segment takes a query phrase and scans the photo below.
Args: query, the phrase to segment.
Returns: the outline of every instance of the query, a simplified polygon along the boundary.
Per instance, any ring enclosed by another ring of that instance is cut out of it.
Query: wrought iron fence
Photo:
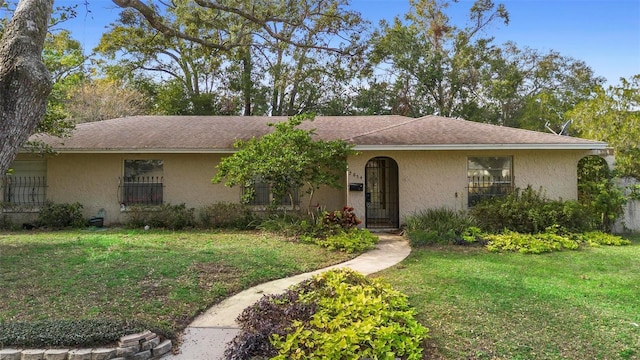
[[[470,176],[468,179],[468,206],[471,207],[483,200],[488,198],[505,196],[513,191],[513,184],[512,177],[508,176]]]
[[[163,177],[123,177],[119,178],[119,186],[120,202],[126,205],[159,205],[163,204]]]
[[[16,205],[35,206],[40,206],[45,204],[46,200],[46,189],[47,185],[45,176],[20,176],[6,175],[1,177],[1,184],[0,184],[3,197],[2,198],[3,202]]]

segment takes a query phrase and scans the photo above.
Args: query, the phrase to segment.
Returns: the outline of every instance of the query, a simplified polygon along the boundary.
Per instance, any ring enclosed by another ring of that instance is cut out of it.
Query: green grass
[[[557,252],[543,255],[528,255],[516,253],[490,253],[479,247],[429,247],[416,250],[401,264],[379,274],[395,288],[407,294],[412,305],[416,307],[420,322],[431,330],[425,358],[434,359],[640,359],[640,237],[636,237],[631,246],[589,248],[578,251]]]
[[[98,319],[102,318],[134,320],[174,331],[182,329],[197,315],[212,305],[233,294],[256,284],[320,268],[343,261],[353,256],[326,250],[317,246],[290,242],[268,235],[246,232],[179,232],[110,230],[106,231],[80,231],[0,233],[0,322],[17,322],[50,319]]]

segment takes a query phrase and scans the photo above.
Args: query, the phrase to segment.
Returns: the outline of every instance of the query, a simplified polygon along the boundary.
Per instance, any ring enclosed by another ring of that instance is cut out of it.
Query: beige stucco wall
[[[163,198],[165,203],[174,204],[184,203],[189,207],[196,208],[216,202],[238,202],[240,197],[240,189],[226,187],[222,184],[211,184],[210,180],[215,175],[215,166],[220,160],[221,156],[216,154],[62,154],[48,159],[48,198],[54,202],[78,202],[83,204],[86,217],[95,216],[101,208],[106,210],[105,220],[107,224],[124,222],[126,219],[120,210],[120,203],[118,189],[118,178],[122,176],[124,160],[145,159],[156,159],[163,160]]]
[[[531,184],[536,190],[542,188],[548,198],[577,199],[577,163],[583,157],[589,155],[590,151],[561,151],[520,150],[516,151],[371,151],[363,152],[349,159],[349,182],[365,182],[364,176],[366,163],[374,157],[389,157],[395,160],[398,166],[399,188],[399,205],[400,225],[406,216],[423,209],[441,207],[459,210],[467,210],[467,158],[471,156],[513,156],[513,175],[516,187],[523,188]],[[365,218],[365,192],[349,191],[349,203],[360,217]]]
[[[467,206],[467,157],[472,156],[513,156],[513,175],[516,187],[523,188],[530,184],[536,189],[543,188],[549,198],[575,199],[577,195],[577,162],[583,157],[589,155],[589,151],[547,151],[520,150],[516,151],[366,151],[349,158],[349,173],[342,179],[346,189],[321,188],[314,196],[313,204],[328,210],[338,209],[347,204],[354,207],[357,215],[365,219],[365,191],[347,191],[349,182],[365,183],[365,164],[374,157],[389,157],[397,161],[399,182],[399,205],[400,225],[405,217],[418,210],[437,207],[446,207],[457,210],[465,210]],[[160,159],[164,161],[163,169],[164,183],[163,197],[165,203],[178,204],[184,203],[189,207],[197,208],[217,202],[238,202],[240,198],[240,188],[227,188],[222,184],[211,184],[210,180],[215,174],[215,167],[223,156],[218,154],[61,154],[47,158],[47,199],[59,203],[79,202],[84,205],[85,217],[95,216],[101,208],[106,210],[105,224],[126,222],[126,217],[121,213],[118,194],[118,179],[123,173],[124,159]],[[306,193],[301,203],[303,207],[307,205],[308,198]],[[19,159],[28,157],[23,154]]]
[[[56,203],[72,203],[77,202],[83,205],[85,217],[96,216],[101,209],[105,210],[105,224],[123,223],[127,221],[126,214],[120,211],[120,202],[118,190],[118,178],[123,175],[124,160],[146,159],[163,160],[163,203],[176,204],[184,204],[192,208],[198,208],[218,202],[236,203],[240,201],[241,192],[238,187],[230,188],[220,184],[212,184],[210,180],[215,175],[216,167],[223,155],[217,154],[153,154],[60,154],[47,158],[47,199]],[[344,191],[330,188],[321,188],[314,194],[313,205],[318,205],[322,208],[331,210],[341,208],[345,203]],[[28,154],[21,154],[16,160],[25,160],[31,158]],[[309,197],[305,194],[302,199],[302,206],[307,206]]]

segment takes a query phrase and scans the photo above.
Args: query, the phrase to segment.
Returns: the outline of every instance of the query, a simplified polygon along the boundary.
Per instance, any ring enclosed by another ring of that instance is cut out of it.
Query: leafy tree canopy
[[[314,115],[295,115],[287,121],[268,125],[274,127],[274,131],[259,138],[253,138],[247,141],[239,140],[233,145],[239,150],[231,156],[224,158],[217,167],[218,171],[211,182],[220,184],[225,178],[225,185],[230,187],[238,185],[249,189],[243,193],[244,201],[250,201],[255,193],[251,191],[251,186],[257,179],[269,185],[272,193],[272,206],[276,207],[279,200],[287,196],[292,199],[292,189],[302,189],[309,195],[309,207],[312,203],[314,191],[322,185],[338,188],[342,186],[340,179],[347,169],[347,156],[354,153],[351,145],[341,140],[328,141],[314,138],[315,131],[298,128],[305,120],[313,120]]]
[[[567,113],[567,117],[573,120],[573,128],[578,131],[578,135],[585,138],[606,142],[616,150],[616,171],[619,176],[631,176],[640,179],[640,74],[634,76],[631,80],[621,79],[621,86],[610,86],[606,89],[600,86],[596,87],[592,98],[579,104],[572,110]]]

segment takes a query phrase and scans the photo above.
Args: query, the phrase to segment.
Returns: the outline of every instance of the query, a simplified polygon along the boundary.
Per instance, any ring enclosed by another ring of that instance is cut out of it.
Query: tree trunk
[[[48,29],[48,23],[52,12],[53,0],[21,0],[18,5],[11,20],[5,29],[0,45],[0,175],[5,173],[15,158],[16,154],[27,140],[43,117],[46,107],[46,101],[52,86],[50,75],[42,61],[41,56],[44,42]]]

